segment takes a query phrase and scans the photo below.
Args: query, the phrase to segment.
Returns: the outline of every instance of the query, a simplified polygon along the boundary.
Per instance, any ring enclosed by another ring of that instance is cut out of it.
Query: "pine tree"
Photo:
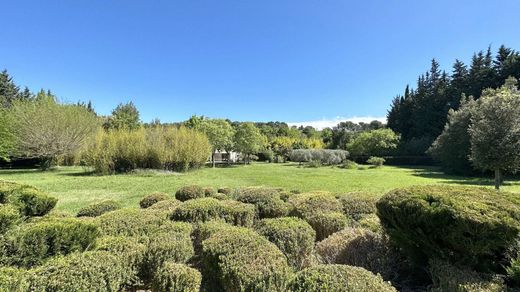
[[[15,99],[17,99],[19,95],[19,87],[14,83],[13,78],[8,74],[9,73],[5,70],[0,73],[0,107],[9,107]]]

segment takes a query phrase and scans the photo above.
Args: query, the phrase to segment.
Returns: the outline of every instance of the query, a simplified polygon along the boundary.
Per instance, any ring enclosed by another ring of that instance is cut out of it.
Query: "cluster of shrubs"
[[[432,291],[502,291],[519,285],[520,219],[520,202],[516,195],[483,189],[430,186],[393,190],[377,201],[372,193],[331,194],[327,193],[294,193],[272,188],[209,189],[197,186],[185,186],[174,194],[152,193],[141,200],[138,208],[122,208],[114,201],[104,201],[88,206],[78,212],[77,217],[49,215],[50,208],[39,216],[27,216],[24,210],[34,208],[17,202],[25,190],[38,191],[33,188],[2,182],[0,213],[2,230],[0,252],[0,291],[114,291],[144,289],[156,291],[396,291],[396,287],[404,289],[420,271],[425,271],[422,285]],[[45,205],[40,202],[51,197],[41,193],[38,199],[25,204]]]
[[[289,154],[289,159],[294,162],[304,163],[310,163],[324,165],[338,165],[346,161],[349,156],[348,151],[344,150],[322,149],[294,149]]]
[[[204,165],[211,152],[211,146],[207,137],[203,134],[187,128],[173,128],[154,127],[150,128],[141,128],[134,130],[123,129],[106,131],[100,130],[96,136],[82,156],[82,163],[93,168],[97,173],[106,174],[121,172],[126,172],[137,169],[161,169],[183,171]]]

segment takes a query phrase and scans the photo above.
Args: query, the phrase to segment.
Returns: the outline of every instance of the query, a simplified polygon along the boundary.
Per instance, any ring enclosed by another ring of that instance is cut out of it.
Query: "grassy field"
[[[14,170],[0,170],[0,180],[6,180],[33,185],[46,191],[59,199],[57,210],[75,213],[82,207],[96,201],[107,199],[114,199],[126,206],[137,206],[138,201],[146,194],[156,191],[161,191],[173,194],[179,187],[189,184],[196,184],[209,187],[230,187],[263,186],[280,187],[287,190],[312,191],[318,190],[339,193],[355,191],[364,191],[371,192],[378,196],[392,189],[412,185],[437,184],[448,184],[492,186],[492,181],[480,178],[469,178],[445,175],[436,168],[426,167],[411,168],[386,166],[379,168],[345,169],[328,167],[316,168],[299,167],[295,164],[271,164],[257,163],[252,165],[221,168],[206,168],[181,174],[175,173],[146,172],[106,176],[99,176],[86,173],[82,167],[61,167],[52,171],[45,172],[24,169]],[[503,189],[520,193],[520,180],[507,181]]]

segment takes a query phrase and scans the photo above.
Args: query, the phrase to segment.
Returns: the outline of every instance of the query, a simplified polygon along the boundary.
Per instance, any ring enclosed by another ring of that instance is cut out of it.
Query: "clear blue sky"
[[[0,67],[8,70],[20,85],[27,85],[31,89],[50,88],[61,98],[69,101],[92,100],[97,111],[106,115],[120,102],[133,101],[138,107],[145,122],[157,117],[164,121],[179,121],[196,114],[240,120],[268,121],[277,120],[290,122],[367,116],[384,117],[393,96],[401,92],[407,83],[414,84],[418,74],[428,69],[431,58],[436,57],[443,68],[450,69],[455,57],[468,61],[474,51],[492,46],[495,51],[502,43],[520,51],[520,1],[447,1],[402,1],[392,0],[370,1],[265,0],[259,1],[190,0],[168,1],[93,0],[57,1],[3,0],[1,4]]]

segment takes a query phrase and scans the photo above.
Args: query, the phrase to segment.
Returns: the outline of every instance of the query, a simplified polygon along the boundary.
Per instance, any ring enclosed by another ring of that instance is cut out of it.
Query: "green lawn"
[[[414,168],[385,166],[381,168],[345,169],[327,167],[317,168],[311,168],[299,167],[295,164],[271,164],[257,163],[252,165],[221,168],[207,168],[180,174],[176,173],[168,174],[150,172],[138,174],[128,174],[105,176],[100,176],[88,174],[80,167],[62,167],[53,171],[43,172],[36,170],[0,170],[0,179],[33,185],[46,191],[59,199],[57,209],[62,211],[75,212],[80,208],[90,203],[105,199],[114,199],[126,206],[137,206],[138,201],[146,194],[155,191],[173,193],[181,186],[189,184],[196,184],[204,186],[219,187],[267,186],[281,187],[287,190],[298,190],[303,192],[320,190],[336,193],[341,193],[353,191],[365,191],[372,192],[378,196],[391,189],[410,185],[443,184],[484,185],[491,188],[492,181],[480,178],[469,178],[445,175],[436,168],[426,167],[420,167]],[[503,189],[520,193],[520,180],[507,181]]]

